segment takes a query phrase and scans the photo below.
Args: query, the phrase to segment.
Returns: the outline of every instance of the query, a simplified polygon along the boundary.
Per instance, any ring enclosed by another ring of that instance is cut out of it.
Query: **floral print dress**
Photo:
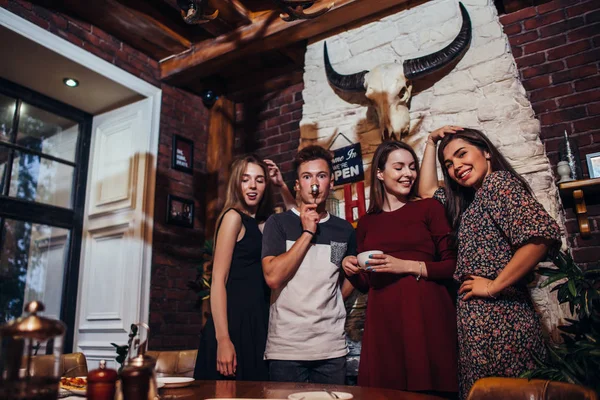
[[[476,380],[487,376],[515,377],[536,366],[532,354],[543,357],[545,352],[540,321],[535,311],[525,282],[520,282],[499,293],[496,299],[476,297],[464,302],[460,295],[457,305],[457,320],[459,351],[459,396],[465,399]],[[498,171],[490,174],[485,178],[473,201],[462,215],[458,233],[458,249],[457,268],[453,278],[460,283],[470,274],[494,280],[512,258],[517,249],[534,237],[560,241],[560,231],[556,222],[508,171]],[[434,197],[445,204],[444,189],[436,191]]]

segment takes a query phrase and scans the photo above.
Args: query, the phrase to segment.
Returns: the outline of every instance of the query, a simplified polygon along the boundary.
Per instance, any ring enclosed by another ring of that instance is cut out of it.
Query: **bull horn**
[[[403,61],[403,67],[404,73],[407,79],[412,80],[419,78],[439,70],[446,66],[461,56],[465,51],[470,43],[472,30],[471,25],[471,21],[468,12],[460,1],[459,4],[463,22],[460,31],[454,40],[444,48],[430,55]]]
[[[343,75],[336,72],[331,65],[328,55],[327,45],[325,42],[324,47],[324,61],[327,78],[330,84],[337,89],[344,91],[351,91],[356,92],[365,91],[364,80],[365,75],[369,72],[367,70],[357,73],[347,75]]]

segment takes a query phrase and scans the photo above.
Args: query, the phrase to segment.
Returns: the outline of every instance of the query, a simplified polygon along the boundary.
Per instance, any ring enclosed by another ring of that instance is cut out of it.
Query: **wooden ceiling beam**
[[[219,17],[223,19],[233,26],[236,27],[252,23],[251,12],[238,0],[210,0],[209,3],[212,7],[219,10]]]
[[[302,41],[284,48],[279,49],[278,51],[291,61],[294,65],[303,66],[304,64],[305,54],[307,45],[306,47],[306,41]]]
[[[161,62],[161,78],[173,84],[180,85],[196,79],[212,75],[230,63],[238,61],[250,54],[270,50],[280,49],[293,43],[313,37],[349,23],[365,18],[401,4],[405,4],[409,0],[337,0],[333,8],[325,15],[312,20],[299,20],[291,22],[285,22],[278,17],[279,12],[272,12],[256,18],[251,25],[240,27],[230,33],[220,36],[213,40],[206,40],[193,45],[191,51],[177,55]],[[322,7],[327,5],[323,2]]]
[[[116,0],[97,0],[85,2],[78,0],[32,0],[33,3],[51,9],[59,11],[91,23],[96,26],[144,53],[154,59],[159,60],[176,53],[188,51],[193,43],[174,28],[172,23],[165,17],[158,16],[158,20],[148,14],[149,9],[143,0],[129,0],[125,5]]]

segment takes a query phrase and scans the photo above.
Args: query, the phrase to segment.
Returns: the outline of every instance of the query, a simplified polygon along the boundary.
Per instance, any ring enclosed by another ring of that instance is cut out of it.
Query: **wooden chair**
[[[591,389],[577,385],[546,380],[534,379],[530,380],[518,378],[511,378],[490,377],[480,379],[476,382],[470,391],[467,400],[494,400],[498,399],[515,400],[519,399],[528,400],[598,400],[596,393]]]

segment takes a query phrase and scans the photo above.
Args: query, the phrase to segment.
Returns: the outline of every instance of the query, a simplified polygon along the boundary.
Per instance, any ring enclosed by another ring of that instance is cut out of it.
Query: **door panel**
[[[145,184],[149,173],[146,161],[149,152],[151,111],[151,100],[147,99],[95,117],[93,123],[89,176],[82,244],[82,261],[80,265],[80,287],[78,305],[75,350],[84,352],[91,368],[96,368],[100,359],[106,359],[109,365],[115,367],[114,358],[116,354],[110,343],[126,344],[130,324],[148,320],[142,308],[142,298],[149,289],[142,284],[150,281],[144,277],[151,272],[144,270],[144,239],[148,224],[144,222],[148,211],[144,209]]]

